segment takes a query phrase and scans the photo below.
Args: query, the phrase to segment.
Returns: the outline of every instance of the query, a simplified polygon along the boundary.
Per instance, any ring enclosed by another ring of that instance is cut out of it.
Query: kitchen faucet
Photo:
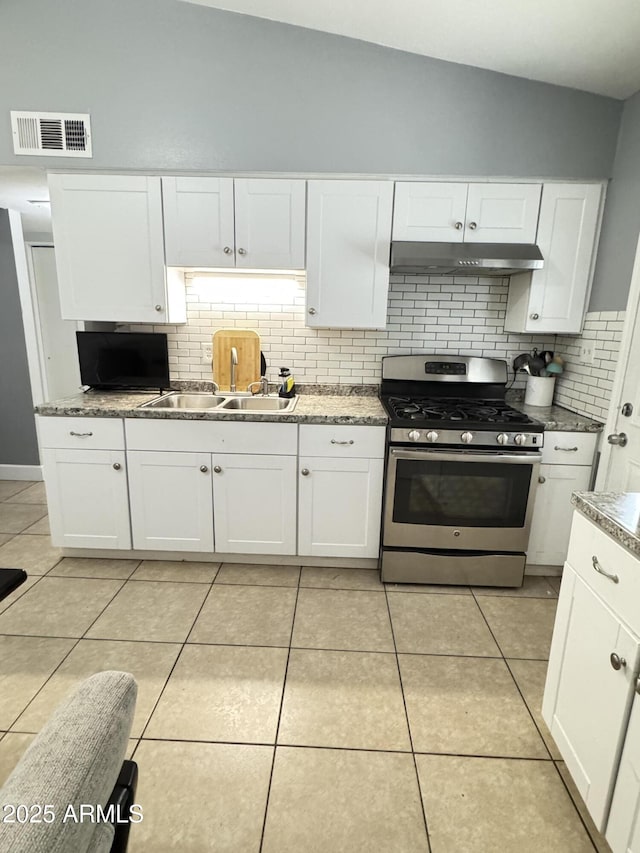
[[[232,346],[230,350],[230,391],[235,393],[236,389],[236,368],[238,364],[238,355],[237,348]]]
[[[267,396],[269,392],[269,382],[266,376],[261,376],[259,380],[253,382],[248,385],[248,390],[253,394],[258,393],[252,390],[253,386],[259,386],[259,392],[262,396]]]

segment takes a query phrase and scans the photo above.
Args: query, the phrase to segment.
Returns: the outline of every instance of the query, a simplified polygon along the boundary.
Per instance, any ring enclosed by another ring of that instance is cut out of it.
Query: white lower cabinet
[[[301,425],[299,434],[298,485],[298,552],[301,556],[375,558],[379,556],[385,436],[385,427],[353,425]]]
[[[536,565],[562,566],[567,555],[573,510],[570,497],[574,491],[588,490],[592,472],[592,464],[599,434],[552,431],[545,431],[542,461],[540,466],[527,553],[527,564]]]
[[[129,482],[133,547],[142,550],[199,552],[212,552],[214,548],[213,527],[213,506],[211,472],[211,457],[209,453],[149,451],[128,451]]]
[[[301,457],[299,461],[299,503],[298,507],[299,539],[299,554],[305,556],[319,556],[378,557],[379,549],[383,467],[383,459],[319,457]]]
[[[614,853],[640,853],[640,696],[636,695],[628,727],[619,769],[606,832],[606,838]],[[640,685],[635,689],[640,695]]]
[[[638,559],[576,510],[573,518],[567,563],[565,564],[551,648],[542,709],[544,718],[581,796],[598,829],[606,834],[614,853],[640,851],[637,825],[640,802],[640,723],[637,707],[630,719],[640,665],[640,617],[637,605],[640,584]]]
[[[127,475],[124,450],[43,448],[41,452],[51,531],[51,542],[58,547],[114,549],[131,549],[131,543],[127,481]]]
[[[384,459],[385,426],[309,425],[198,420],[39,417],[38,426],[54,545],[67,547],[150,551],[357,558],[378,558],[379,551]]]
[[[214,482],[213,487],[215,542],[216,551],[223,553],[248,553],[294,555],[296,550],[296,456],[291,456],[215,453],[213,457]]]
[[[640,645],[638,640],[577,574],[568,563],[565,566],[551,652],[543,710],[543,715],[582,797],[598,829],[603,830],[614,783],[619,754],[634,684],[632,674],[636,667]],[[612,654],[627,663],[616,670],[612,664]]]
[[[567,553],[572,513],[571,496],[574,491],[584,491],[588,489],[592,470],[591,466],[580,466],[541,464],[539,471],[539,482],[536,494],[531,529],[527,551],[527,564],[562,566]]]

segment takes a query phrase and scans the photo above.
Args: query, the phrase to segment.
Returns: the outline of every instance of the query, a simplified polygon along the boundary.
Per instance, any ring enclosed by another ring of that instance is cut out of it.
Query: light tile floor
[[[323,853],[493,853],[584,853],[609,849],[590,822],[541,717],[540,707],[558,589],[555,579],[528,578],[522,590],[382,585],[376,571],[67,558],[50,545],[42,485],[0,481],[0,565],[26,568],[30,580],[0,604],[0,785],[65,692],[96,670],[129,669],[139,682],[139,697],[129,750],[141,768],[138,795],[145,819],[131,831],[130,852]]]

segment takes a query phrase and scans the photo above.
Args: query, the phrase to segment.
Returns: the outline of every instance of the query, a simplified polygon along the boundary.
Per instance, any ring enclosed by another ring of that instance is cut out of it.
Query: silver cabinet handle
[[[613,669],[617,671],[621,669],[626,667],[627,663],[625,657],[620,657],[617,653],[613,652],[610,656],[610,662]]]
[[[463,223],[460,221],[456,221],[454,225],[455,229],[457,230],[461,230],[463,227]]]
[[[354,444],[354,440],[346,440],[342,441],[334,439],[331,439],[331,444],[336,445],[352,445]]]
[[[530,314],[530,319],[534,320],[538,320],[539,318],[539,314],[537,313],[534,313]]]
[[[477,223],[472,221],[473,222],[470,222],[468,226],[470,230],[476,230],[477,226]]]
[[[540,484],[544,484],[546,481],[546,477],[541,475],[538,477],[538,481]]]
[[[622,447],[626,446],[628,442],[628,436],[623,432],[617,434],[611,434],[607,436],[607,442],[611,445]]]
[[[246,255],[247,254],[247,250],[243,248],[239,248],[238,250],[238,254],[242,255]]]
[[[311,315],[315,315],[316,313],[316,309],[312,307],[308,309],[308,313]]]
[[[217,465],[213,467],[213,469],[215,473],[219,473],[218,474],[222,472],[222,470],[221,466]]]
[[[91,432],[87,432],[79,433],[81,432],[70,431],[69,435],[76,437],[89,437],[93,435],[93,433]]]
[[[205,465],[201,465],[200,467],[200,471],[203,473],[207,473],[208,471],[208,467]]]
[[[639,696],[640,694],[640,677],[636,680],[635,691]]]
[[[163,310],[163,306],[160,304],[156,304],[155,306],[155,310],[158,312],[160,312]]]
[[[577,447],[562,447],[557,445],[553,447],[555,451],[574,452],[576,452],[580,449],[576,446]]]
[[[611,580],[615,583],[619,583],[619,579],[618,575],[609,573],[602,568],[599,563],[597,556],[593,554],[592,558],[592,562],[594,570]]]
[[[113,469],[117,471],[121,470],[121,466],[122,467],[120,463],[117,462],[112,465]]]
[[[227,246],[225,246],[223,250],[223,252],[227,255],[231,254],[233,253],[233,249],[231,247]]]
[[[305,468],[304,467],[301,471],[302,476],[308,476],[310,473],[309,469]]]

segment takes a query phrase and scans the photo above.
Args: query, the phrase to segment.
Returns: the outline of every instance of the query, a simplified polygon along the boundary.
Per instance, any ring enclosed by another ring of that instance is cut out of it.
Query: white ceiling
[[[259,0],[184,0],[190,2],[358,39],[418,54],[624,99],[640,90],[640,0],[393,0]]]

